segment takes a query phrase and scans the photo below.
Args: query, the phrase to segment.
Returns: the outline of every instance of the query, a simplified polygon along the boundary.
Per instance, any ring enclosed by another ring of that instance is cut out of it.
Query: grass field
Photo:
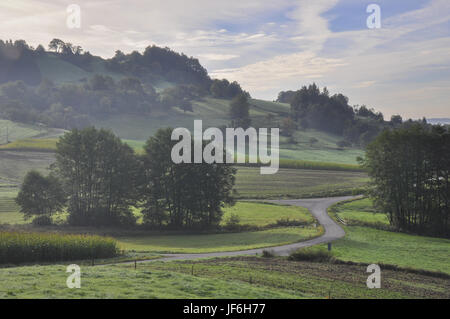
[[[288,261],[280,258],[266,259],[259,257],[239,257],[179,262],[152,262],[138,265],[136,271],[132,265],[98,266],[81,266],[81,289],[68,289],[66,285],[67,274],[65,265],[22,267],[0,269],[0,276],[2,280],[0,287],[0,298],[182,298],[186,299],[233,298],[260,299],[289,298],[450,298],[450,280],[390,270],[383,271],[382,289],[367,289],[366,284],[367,275],[365,266],[343,265]]]
[[[138,271],[134,271],[124,266],[112,266],[82,267],[82,289],[68,289],[66,285],[67,274],[65,273],[66,267],[62,266],[38,266],[36,267],[27,267],[0,269],[0,274],[2,281],[0,288],[0,298],[121,298],[143,298],[147,299],[160,298],[183,298],[187,299],[206,298],[291,298],[289,291],[275,290],[251,285],[244,282],[219,279],[212,280],[208,278],[202,278],[181,273],[155,270],[151,270],[141,267]]]
[[[229,109],[229,101],[220,99],[206,98],[204,100],[193,102],[193,108],[194,112],[190,112],[186,113],[176,108],[170,110],[166,113],[154,113],[147,117],[135,115],[128,115],[112,116],[106,119],[98,120],[94,122],[95,126],[99,128],[105,128],[110,129],[118,136],[123,139],[141,141],[147,140],[150,136],[154,135],[159,128],[172,127],[172,128],[183,127],[193,131],[194,120],[203,119],[203,128],[212,127],[218,127],[225,125],[229,122],[228,107]]]
[[[361,225],[363,224],[375,226],[381,225],[382,226],[389,226],[389,219],[385,213],[377,212],[373,206],[372,202],[369,198],[365,198],[361,200],[353,201],[349,202],[342,206],[342,209],[336,214],[349,225]]]
[[[15,204],[14,198],[17,194],[17,191],[15,189],[5,188],[0,188],[0,224],[25,224],[26,222],[23,217],[23,215],[19,211],[19,207]]]
[[[58,139],[54,138],[44,139],[36,139],[28,138],[26,139],[20,139],[15,141],[8,144],[0,145],[0,150],[21,150],[25,151],[29,150],[44,151],[56,151],[56,144]]]
[[[381,230],[372,227],[352,226],[344,226],[347,235],[333,244],[333,249],[337,258],[344,260],[349,260],[357,262],[374,263],[381,263],[426,270],[443,272],[450,275],[450,240],[446,239],[427,237]],[[367,221],[386,222],[383,218],[384,214],[374,214],[378,217],[373,217],[371,202],[367,199],[338,205],[335,207],[337,214],[344,217],[349,216],[360,221]]]
[[[274,224],[279,220],[284,219],[299,221],[305,223],[312,223],[314,219],[307,209],[301,207],[276,205],[256,203],[246,202],[237,202],[235,206],[224,208],[224,215],[222,219],[222,226],[231,215],[238,216],[242,225],[249,225],[262,227]]]
[[[32,137],[41,133],[45,129],[39,129],[38,127],[30,125],[9,121],[10,120],[0,119],[0,145],[6,144],[6,134],[8,129],[8,139],[10,142],[14,141],[18,139],[23,139]]]
[[[352,194],[353,191],[360,193],[362,188],[367,184],[368,178],[366,174],[361,172],[328,171],[312,170],[281,169],[274,175],[261,175],[258,168],[239,167],[236,179],[236,188],[238,192],[238,197],[243,198],[295,198],[318,197],[334,196]]]
[[[308,226],[303,228],[299,227],[287,227],[275,228],[262,231],[235,233],[209,234],[199,235],[164,235],[115,237],[117,240],[121,249],[130,251],[160,253],[203,253],[225,251],[234,251],[277,246],[306,240],[321,235],[323,231],[321,227],[314,227]]]
[[[48,174],[50,164],[54,162],[54,154],[49,152],[23,151],[0,150],[0,184],[3,181],[8,181],[13,184],[20,184],[27,172],[33,169],[39,171],[44,174]]]

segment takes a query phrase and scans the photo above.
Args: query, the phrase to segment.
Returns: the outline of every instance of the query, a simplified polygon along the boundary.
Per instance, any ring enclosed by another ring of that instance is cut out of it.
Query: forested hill
[[[24,40],[8,41],[0,41],[0,84],[12,81],[21,80],[25,83],[32,86],[39,85],[43,79],[67,82],[81,81],[97,73],[108,74],[114,78],[127,77],[136,77],[146,83],[154,83],[164,81],[181,84],[194,84],[208,90],[213,83],[206,70],[197,59],[175,52],[168,48],[163,48],[155,46],[149,46],[142,53],[135,51],[127,55],[118,50],[112,59],[104,59],[92,55],[80,47],[55,38],[49,43],[47,51],[41,44],[35,49],[27,44]],[[50,67],[55,68],[50,71]]]
[[[168,48],[149,46],[142,53],[135,51],[127,55],[118,50],[112,59],[104,59],[92,55],[80,47],[55,38],[49,44],[46,50],[41,44],[36,48],[31,47],[23,40],[0,42],[0,117],[24,123],[42,123],[49,126],[65,128],[87,126],[93,118],[126,113],[146,115],[166,110],[175,106],[186,112],[192,110],[191,102],[206,96],[225,99],[231,99],[239,94],[249,95],[242,90],[238,83],[225,80],[212,80],[206,70],[197,59],[173,51]]]

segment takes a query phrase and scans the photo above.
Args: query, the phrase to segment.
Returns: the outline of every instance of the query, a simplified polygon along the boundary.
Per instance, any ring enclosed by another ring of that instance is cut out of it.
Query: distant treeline
[[[43,79],[42,75],[37,62],[38,58],[46,54],[55,54],[62,59],[79,67],[91,73],[92,69],[91,64],[95,58],[88,52],[83,53],[83,49],[79,46],[73,45],[70,43],[65,43],[59,39],[55,39],[50,42],[49,47],[54,53],[47,52],[41,44],[35,49],[27,44],[25,40],[18,40],[14,41],[10,40],[6,41],[0,40],[0,84],[13,81],[22,81],[29,85],[38,85]]]
[[[404,120],[398,115],[393,115],[390,121],[384,121],[383,114],[365,106],[350,106],[348,97],[340,93],[331,95],[325,86],[322,91],[315,83],[308,86],[304,86],[297,91],[284,91],[279,93],[277,102],[285,103],[289,103],[291,107],[291,119],[302,128],[313,128],[343,136],[345,142],[363,147],[372,141],[385,129],[402,126]],[[413,123],[409,119],[407,125]]]

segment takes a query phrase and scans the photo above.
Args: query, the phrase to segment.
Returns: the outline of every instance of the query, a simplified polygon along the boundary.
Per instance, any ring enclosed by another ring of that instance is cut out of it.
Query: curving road
[[[292,251],[302,247],[306,247],[334,241],[345,236],[345,232],[327,213],[327,208],[341,201],[358,198],[360,196],[346,196],[344,197],[338,197],[291,200],[264,200],[264,202],[269,202],[287,205],[306,207],[324,228],[325,233],[321,236],[310,240],[281,246],[247,250],[227,252],[201,253],[199,254],[164,254],[162,258],[140,261],[140,263],[144,262],[182,260],[204,258],[237,256],[242,255],[250,255],[261,254],[265,250],[269,250],[280,256],[288,256]]]

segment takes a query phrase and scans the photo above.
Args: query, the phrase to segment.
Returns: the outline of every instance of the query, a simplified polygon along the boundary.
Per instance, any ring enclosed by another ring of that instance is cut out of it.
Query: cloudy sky
[[[376,1],[352,0],[279,0],[273,1],[251,0],[146,0],[92,0],[86,1],[66,0],[1,0],[0,5],[0,39],[25,39],[30,45],[47,44],[53,37],[79,45],[93,54],[111,58],[117,49],[127,52],[143,49],[152,44],[168,47],[199,59],[213,77],[237,80],[253,97],[274,100],[280,90],[293,90],[312,82],[328,87],[331,93],[341,92],[348,96],[351,104],[365,104],[383,112],[387,118],[396,113],[406,117],[450,117],[450,0],[380,0]],[[365,9],[373,2],[381,7],[381,29],[368,29],[366,21],[369,15]],[[65,23],[68,17],[67,8],[70,4],[78,4],[81,9],[81,28],[69,29]]]

